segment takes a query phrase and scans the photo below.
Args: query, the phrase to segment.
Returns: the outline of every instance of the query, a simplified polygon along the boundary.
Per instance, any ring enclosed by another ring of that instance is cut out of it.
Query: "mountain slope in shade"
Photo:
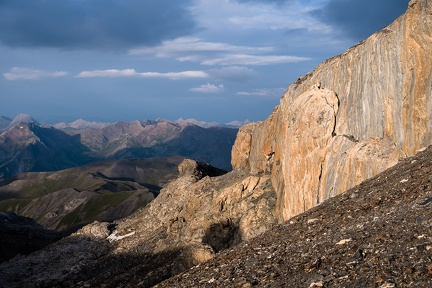
[[[110,223],[95,222],[84,227],[75,233],[48,247],[25,258],[16,258],[0,266],[0,283],[12,287],[32,283],[37,286],[76,286],[78,282],[85,281],[99,276],[109,281],[105,272],[118,275],[128,271],[136,276],[132,277],[131,287],[135,287],[142,280],[146,288],[163,279],[212,257],[215,252],[231,247],[243,240],[249,239],[275,225],[274,208],[274,192],[271,188],[268,176],[258,176],[252,177],[234,172],[224,174],[224,171],[186,158],[178,167],[179,177],[162,189],[160,195],[143,209],[126,218]],[[8,277],[13,270],[22,277],[12,281]],[[28,266],[26,260],[32,261],[33,266],[26,272],[20,269]],[[120,287],[128,284],[113,281],[110,285]],[[22,268],[15,270],[13,262]]]
[[[0,210],[13,212],[34,219],[46,228],[61,231],[97,220],[102,221],[111,221],[125,217],[153,200],[161,188],[177,176],[177,167],[182,159],[180,156],[170,158],[127,159],[94,163],[88,165],[55,172],[34,172],[21,174],[0,184]]]
[[[0,180],[7,178],[22,172],[31,171],[49,171],[65,169],[71,167],[83,165],[96,160],[96,159],[87,154],[91,151],[80,143],[80,136],[72,136],[53,128],[43,128],[34,123],[23,123],[15,126],[0,134]]]
[[[25,255],[29,254],[61,239],[62,234],[54,231],[46,230],[32,219],[16,215],[16,214],[8,212],[0,212],[0,263],[10,259],[18,254]]]

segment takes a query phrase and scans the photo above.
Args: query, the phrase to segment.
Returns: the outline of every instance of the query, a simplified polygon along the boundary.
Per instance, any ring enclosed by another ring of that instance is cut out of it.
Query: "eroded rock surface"
[[[233,150],[232,167],[256,173],[271,171],[273,184],[278,195],[277,214],[280,221],[286,220],[349,188],[397,163],[398,159],[411,155],[432,142],[432,43],[432,0],[412,0],[407,12],[386,28],[338,56],[332,58],[319,65],[314,71],[299,79],[288,88],[279,105],[266,121],[241,128]],[[239,156],[233,155],[239,151]]]
[[[161,281],[212,258],[218,252],[236,245],[242,241],[250,239],[266,231],[277,224],[275,213],[276,195],[270,182],[270,175],[251,176],[245,173],[233,172],[223,175],[224,171],[192,160],[184,160],[179,166],[179,177],[162,189],[160,195],[146,207],[125,219],[111,223],[95,222],[84,227],[70,236],[42,250],[25,257],[17,257],[0,266],[0,287],[21,287],[25,286],[40,287],[64,286],[69,287],[149,287]],[[222,175],[213,178],[208,176]]]

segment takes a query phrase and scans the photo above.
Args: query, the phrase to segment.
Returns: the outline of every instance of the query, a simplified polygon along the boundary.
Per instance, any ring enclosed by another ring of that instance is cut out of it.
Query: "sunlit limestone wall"
[[[412,0],[406,13],[389,26],[338,56],[332,58],[319,65],[314,71],[299,79],[289,87],[270,117],[266,121],[241,128],[232,153],[233,169],[246,169],[253,173],[271,172],[273,185],[277,192],[277,215],[281,222],[310,208],[335,195],[339,194],[395,164],[401,158],[415,153],[418,149],[431,144],[432,82],[432,0]]]

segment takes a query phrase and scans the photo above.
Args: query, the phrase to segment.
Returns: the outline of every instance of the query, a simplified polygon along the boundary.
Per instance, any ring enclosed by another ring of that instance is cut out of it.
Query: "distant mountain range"
[[[18,114],[14,119],[4,116],[0,116],[0,132],[3,132],[17,124],[24,123],[35,123],[44,127],[52,127],[61,130],[70,130],[93,129],[101,129],[116,123],[108,122],[89,121],[82,119],[78,119],[74,121],[70,122],[61,122],[53,124],[41,124],[29,115],[25,114]],[[193,124],[200,127],[205,128],[215,127],[238,128],[246,124],[252,123],[250,120],[240,121],[237,120],[226,123],[213,122],[209,122],[201,121],[191,118],[186,119],[180,118],[176,120],[169,120],[162,118],[158,118],[153,122],[168,122],[178,124]]]
[[[62,122],[52,125],[48,125],[58,129],[84,129],[88,128],[93,129],[99,129],[103,128],[112,124],[113,123],[98,122],[92,121],[88,121],[81,119],[79,119],[69,123]]]
[[[51,127],[62,130],[70,130],[77,129],[75,130],[86,129],[99,129],[104,128],[115,123],[108,122],[88,121],[83,119],[79,119],[72,122],[61,122],[53,124],[43,124],[42,127]],[[244,125],[252,122],[248,120],[242,121],[232,121],[227,123],[211,122],[200,121],[192,118],[185,119],[181,118],[173,121],[161,118],[159,118],[154,121],[157,122],[168,122],[178,124],[193,124],[204,128],[217,127],[238,128]],[[4,116],[0,116],[0,133],[12,127],[17,124],[22,123],[30,123],[32,122],[41,125],[39,122],[34,119],[29,115],[25,114],[18,114],[14,119]]]
[[[60,123],[53,125],[42,125],[30,116],[25,114],[21,114],[13,119],[5,117],[0,117],[0,167],[0,180],[25,172],[54,171],[78,166],[102,160],[112,160],[128,158],[142,158],[180,156],[195,159],[225,170],[231,170],[231,151],[238,129],[211,123],[201,122],[193,119],[172,121],[162,119],[141,121],[108,123],[91,122],[80,119],[70,123]]]

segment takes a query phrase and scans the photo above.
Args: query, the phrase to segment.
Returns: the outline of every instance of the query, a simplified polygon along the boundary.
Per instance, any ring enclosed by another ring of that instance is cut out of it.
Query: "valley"
[[[161,188],[177,177],[178,173],[177,168],[183,158],[178,156],[167,158],[127,159],[98,162],[79,167],[53,172],[31,172],[19,174],[0,183],[0,210],[13,212],[34,219],[45,228],[60,231],[73,231],[86,224],[96,221],[111,221],[125,217],[152,201],[159,193]]]

